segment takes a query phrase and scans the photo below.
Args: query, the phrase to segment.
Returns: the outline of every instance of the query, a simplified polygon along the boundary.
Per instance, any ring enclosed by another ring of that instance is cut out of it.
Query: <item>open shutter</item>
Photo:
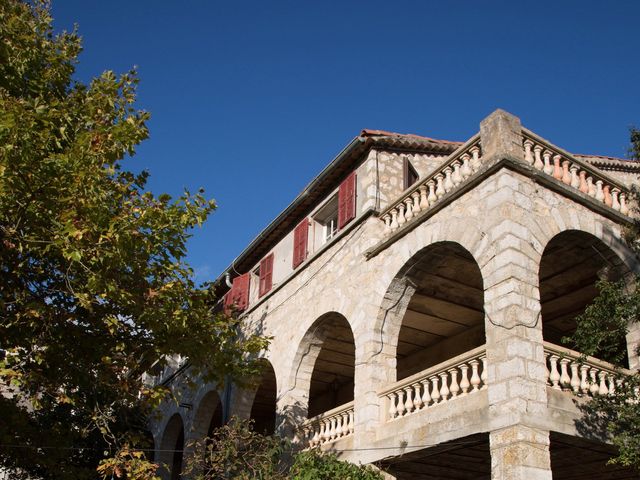
[[[308,220],[306,217],[294,230],[293,260],[293,267],[294,269],[301,264],[305,260],[307,256],[308,236]]]
[[[356,203],[356,172],[352,172],[339,186],[338,199],[338,228],[341,229],[355,217]]]
[[[259,291],[259,296],[262,296],[271,290],[272,286],[272,277],[274,254],[272,253],[260,261]]]
[[[248,307],[249,301],[249,288],[250,274],[246,273],[235,278],[234,278],[231,290],[226,295],[224,304],[226,313],[230,313],[231,306],[235,306],[235,310],[244,311]]]

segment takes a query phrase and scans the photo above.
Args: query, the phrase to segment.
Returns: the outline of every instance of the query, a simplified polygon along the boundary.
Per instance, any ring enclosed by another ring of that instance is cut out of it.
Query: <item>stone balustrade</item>
[[[544,346],[545,361],[547,370],[546,375],[547,384],[554,389],[572,392],[577,395],[584,396],[606,395],[614,392],[620,380],[616,372],[615,366],[592,357],[581,358],[579,353],[545,341]],[[623,373],[632,373],[624,370]]]
[[[479,135],[476,135],[458,149],[437,169],[425,178],[421,179],[403,193],[396,201],[380,214],[380,217],[385,224],[388,231],[394,231],[413,219],[436,203],[446,194],[455,189],[478,171],[481,165],[481,148]]]
[[[561,182],[585,194],[625,215],[629,215],[629,208],[627,204],[629,198],[629,192],[627,188],[598,172],[595,168],[548,143],[530,131],[523,129],[523,145],[526,162],[541,171]]]
[[[345,437],[353,434],[354,430],[354,403],[350,402],[316,416],[304,422],[298,430],[298,438],[305,447],[316,447]]]
[[[384,417],[388,422],[425,409],[434,405],[444,403],[474,393],[487,387],[486,346],[481,346],[402,380],[385,389],[378,394],[385,407]]]

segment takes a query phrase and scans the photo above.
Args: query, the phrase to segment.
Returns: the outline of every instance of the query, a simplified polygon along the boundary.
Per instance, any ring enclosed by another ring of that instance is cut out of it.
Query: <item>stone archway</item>
[[[156,458],[160,465],[160,475],[163,480],[177,480],[181,479],[185,433],[183,420],[179,413],[175,413],[169,420],[166,425],[163,432],[159,450]]]
[[[544,340],[559,345],[563,344],[562,338],[570,338],[576,327],[575,317],[582,313],[598,294],[596,283],[601,279],[616,281],[623,278],[631,272],[621,258],[601,240],[589,233],[576,230],[566,230],[553,237],[545,247],[540,263],[539,272],[539,285],[541,305],[541,319]]]
[[[259,378],[259,382],[254,396],[250,414],[250,418],[254,423],[254,427],[255,431],[269,436],[275,432],[277,391],[277,382],[275,372],[272,365],[268,360],[263,358],[260,361],[262,372]]]
[[[210,437],[214,429],[221,427],[224,423],[223,418],[223,405],[217,390],[210,390],[202,397],[196,410],[192,425],[192,433],[191,435],[193,440],[199,440],[205,437]]]

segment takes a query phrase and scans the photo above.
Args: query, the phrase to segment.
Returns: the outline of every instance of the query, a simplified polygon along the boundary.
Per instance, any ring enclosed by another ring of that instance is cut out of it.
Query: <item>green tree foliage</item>
[[[218,381],[223,374],[241,375],[254,373],[253,366],[245,362],[245,355],[265,347],[263,339],[237,337],[236,321],[213,311],[215,300],[211,289],[195,286],[192,270],[185,261],[186,243],[193,228],[202,224],[215,207],[214,201],[187,192],[178,199],[145,191],[148,173],[133,173],[123,167],[147,135],[148,113],[135,108],[137,78],[134,70],[119,76],[107,71],[86,86],[72,78],[82,42],[76,32],[54,34],[47,2],[0,1],[0,465],[28,475],[48,479],[95,479],[98,462],[105,456],[141,460],[128,449],[141,444],[145,415],[164,392],[143,386],[140,376],[153,365],[161,368],[168,356],[187,355],[195,372]]]
[[[191,445],[193,453],[187,460],[186,473],[195,480],[212,480],[216,479],[237,480],[382,480],[382,475],[371,466],[356,465],[339,459],[334,453],[324,453],[318,450],[296,451],[290,443],[276,436],[267,436],[254,432],[251,422],[233,419],[230,423],[214,431],[212,436],[196,442]]]
[[[597,283],[599,294],[583,313],[576,318],[577,328],[573,336],[566,341],[574,343],[576,349],[585,355],[593,356],[610,362],[619,367],[624,367],[627,357],[626,338],[629,328],[640,321],[640,279],[636,278],[630,285],[624,281],[614,282],[604,280]],[[587,435],[593,434],[609,437],[618,449],[618,455],[610,461],[621,465],[634,467],[640,471],[640,403],[637,398],[640,387],[640,372],[623,373],[622,368],[618,374],[619,385],[613,394],[605,396],[597,396],[581,406],[584,416],[578,427]],[[629,246],[636,254],[636,258],[640,260],[640,222],[637,221],[627,229],[626,239]],[[631,127],[629,155],[633,159],[640,159],[640,130]],[[633,189],[634,200],[639,199],[636,185]]]

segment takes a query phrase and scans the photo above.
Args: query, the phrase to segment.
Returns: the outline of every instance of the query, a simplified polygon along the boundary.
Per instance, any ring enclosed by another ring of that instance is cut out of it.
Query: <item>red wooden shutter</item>
[[[272,286],[272,276],[274,255],[275,254],[271,253],[261,261],[260,265],[259,292],[259,296],[262,296],[271,290]]]
[[[294,269],[302,263],[306,259],[307,255],[308,233],[308,221],[306,217],[294,230],[293,260],[293,267]]]
[[[235,278],[234,278],[231,290],[227,294],[225,298],[225,311],[229,314],[231,307],[235,305],[235,309],[239,311],[244,311],[248,307],[249,301],[249,286],[250,274],[246,273]]]
[[[341,184],[339,187],[338,198],[338,228],[341,229],[355,217],[356,203],[356,172],[352,172]]]

